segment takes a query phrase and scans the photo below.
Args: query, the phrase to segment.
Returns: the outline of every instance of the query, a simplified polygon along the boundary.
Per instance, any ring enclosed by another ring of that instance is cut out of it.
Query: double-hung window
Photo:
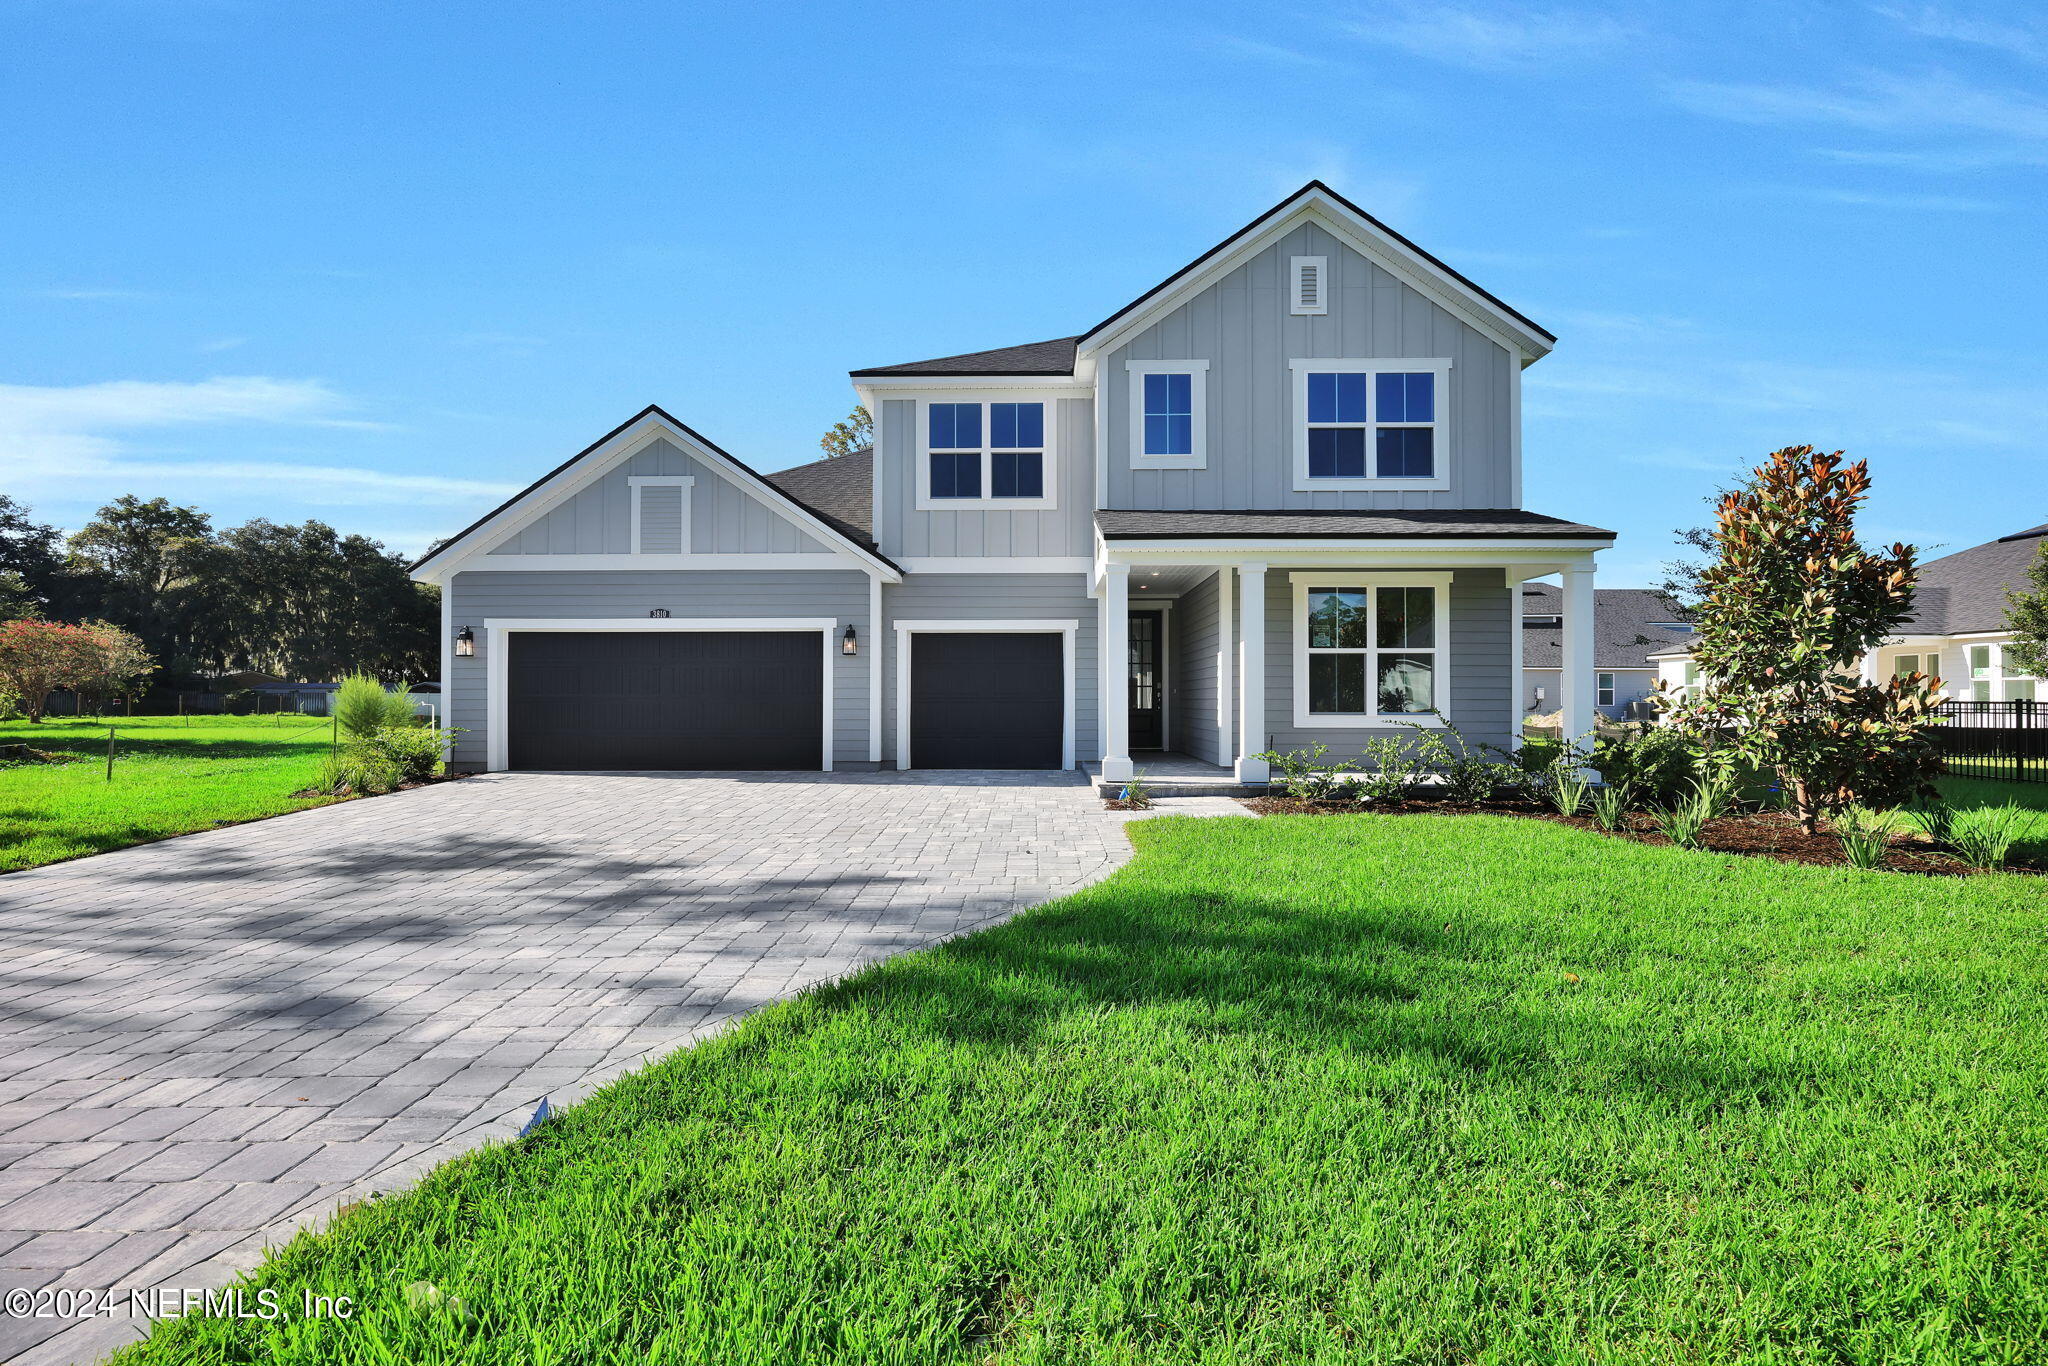
[[[925,404],[924,439],[918,505],[927,509],[976,505],[981,506],[1048,507],[1050,447],[1047,442],[1047,403],[1039,401],[1005,402],[930,402]]]
[[[1292,361],[1296,416],[1295,486],[1296,490],[1447,489],[1449,360],[1337,360],[1299,359]]]
[[[1617,693],[1616,684],[1616,675],[1611,672],[1597,672],[1596,677],[1596,707],[1611,707],[1615,705]]]
[[[1306,571],[1294,573],[1295,724],[1302,728],[1383,725],[1442,717],[1449,711],[1447,615],[1449,574],[1382,574]]]
[[[1204,360],[1126,361],[1130,377],[1130,463],[1133,468],[1180,469],[1206,467],[1206,374],[1209,363]]]
[[[1987,701],[1992,700],[1993,656],[1992,646],[1986,645],[1971,645],[1966,648],[1966,659],[1968,670],[1970,700]]]

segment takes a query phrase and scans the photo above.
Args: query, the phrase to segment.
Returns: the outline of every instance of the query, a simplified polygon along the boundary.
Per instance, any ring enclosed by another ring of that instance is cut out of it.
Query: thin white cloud
[[[1911,77],[1873,71],[1845,88],[1681,80],[1668,88],[1673,99],[1693,112],[1734,121],[1762,124],[1819,124],[1883,133],[1907,133],[1920,136],[1944,131],[1991,135],[2030,145],[2048,143],[2048,100],[2026,92],[1999,89],[1939,72]]]
[[[247,337],[234,336],[213,339],[200,344],[197,350],[207,354],[216,354],[239,348],[249,342]]]
[[[62,301],[107,302],[137,301],[155,297],[151,293],[132,289],[105,287],[43,288],[32,292],[35,297]]]
[[[1254,61],[1286,66],[1326,66],[1332,63],[1328,56],[1300,51],[1289,47],[1229,34],[1218,34],[1195,39],[1196,49],[1222,57]]]
[[[1924,194],[1900,194],[1808,187],[1796,187],[1789,192],[1816,202],[1891,210],[1949,212],[1985,212],[2003,207],[1995,202],[1956,196]]]
[[[1390,0],[1367,7],[1358,17],[1339,24],[1342,31],[1359,40],[1400,50],[1450,65],[1489,70],[1545,66],[1607,54],[1635,37],[1634,29],[1603,13],[1580,9],[1537,10],[1522,8],[1493,10],[1422,3],[1411,0]]]
[[[1994,147],[1951,146],[1929,149],[1868,149],[1820,148],[1815,154],[1839,163],[1944,175],[1970,174],[2019,166],[2048,165],[2048,146],[2032,152],[2021,146]]]
[[[2020,59],[2035,62],[2048,62],[2048,27],[1992,21],[1973,16],[1959,15],[1938,5],[1879,6],[1877,12],[1893,20],[1910,33],[1923,37],[1996,50]]]
[[[0,479],[13,491],[69,496],[87,484],[96,490],[197,482],[215,489],[248,490],[298,503],[468,503],[505,494],[514,486],[491,482],[340,466],[221,459],[153,458],[139,441],[175,430],[251,425],[287,428],[382,429],[380,424],[347,417],[343,398],[320,381],[241,376],[191,382],[115,381],[73,386],[0,385]]]

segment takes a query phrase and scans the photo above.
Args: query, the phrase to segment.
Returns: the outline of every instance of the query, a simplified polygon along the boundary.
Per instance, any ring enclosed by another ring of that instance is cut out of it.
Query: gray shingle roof
[[[863,544],[872,544],[872,449],[862,450],[762,475],[765,479]]]
[[[1660,590],[1627,588],[1595,590],[1595,669],[1649,668],[1649,653],[1683,647],[1691,640],[1690,633],[1660,629],[1654,623],[1688,621],[1691,615]],[[1524,620],[1522,629],[1524,667],[1551,669],[1562,667],[1562,633],[1558,627],[1531,624]],[[1521,616],[1551,616],[1561,613],[1562,591],[1557,585],[1533,583],[1523,585]]]
[[[853,378],[918,375],[941,376],[1013,375],[1070,375],[1073,371],[1078,336],[913,362],[850,371]]]
[[[1163,511],[1106,509],[1095,512],[1096,525],[1105,539],[1201,538],[1210,539],[1245,537],[1276,538],[1612,538],[1611,531],[1520,510],[1499,509],[1322,511],[1318,510],[1257,510]]]
[[[1949,634],[2002,630],[2006,627],[2006,589],[2022,584],[2048,530],[2046,524],[1924,563],[1920,568],[1914,618],[1904,630],[1916,634]]]

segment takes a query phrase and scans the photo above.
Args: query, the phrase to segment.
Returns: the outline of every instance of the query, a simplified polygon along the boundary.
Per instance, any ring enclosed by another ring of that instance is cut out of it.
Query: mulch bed
[[[466,772],[459,773],[446,773],[419,780],[404,782],[393,788],[392,792],[407,791],[462,779],[472,775]],[[333,795],[316,788],[309,788],[293,792],[289,795],[294,798],[309,798]],[[380,794],[363,794],[349,793],[351,799],[366,795],[389,795],[388,793]]]
[[[1605,831],[1589,817],[1562,817],[1551,809],[1525,800],[1464,804],[1412,799],[1401,803],[1364,805],[1354,802],[1313,802],[1278,796],[1242,799],[1243,806],[1262,815],[1416,814],[1465,815],[1484,814],[1544,820],[1595,833],[1653,845],[1672,845],[1651,815],[1631,812],[1626,831]],[[1792,816],[1781,812],[1740,813],[1708,822],[1703,832],[1703,852],[1770,858],[1786,863],[1846,867],[1839,840],[1831,833],[1807,835]],[[1916,834],[1895,834],[1883,870],[1933,876],[1968,876],[1980,872]],[[2002,871],[2037,875],[2048,874],[2048,867],[2016,854]]]

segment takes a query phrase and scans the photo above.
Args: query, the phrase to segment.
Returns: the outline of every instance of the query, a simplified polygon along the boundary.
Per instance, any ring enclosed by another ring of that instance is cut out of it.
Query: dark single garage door
[[[1064,722],[1062,636],[1048,633],[918,633],[911,638],[910,763],[915,768],[1057,769],[1062,767]]]
[[[819,769],[822,765],[822,637],[820,632],[708,632],[665,630],[641,632],[513,632],[507,638],[508,766],[517,770],[590,770]]]

